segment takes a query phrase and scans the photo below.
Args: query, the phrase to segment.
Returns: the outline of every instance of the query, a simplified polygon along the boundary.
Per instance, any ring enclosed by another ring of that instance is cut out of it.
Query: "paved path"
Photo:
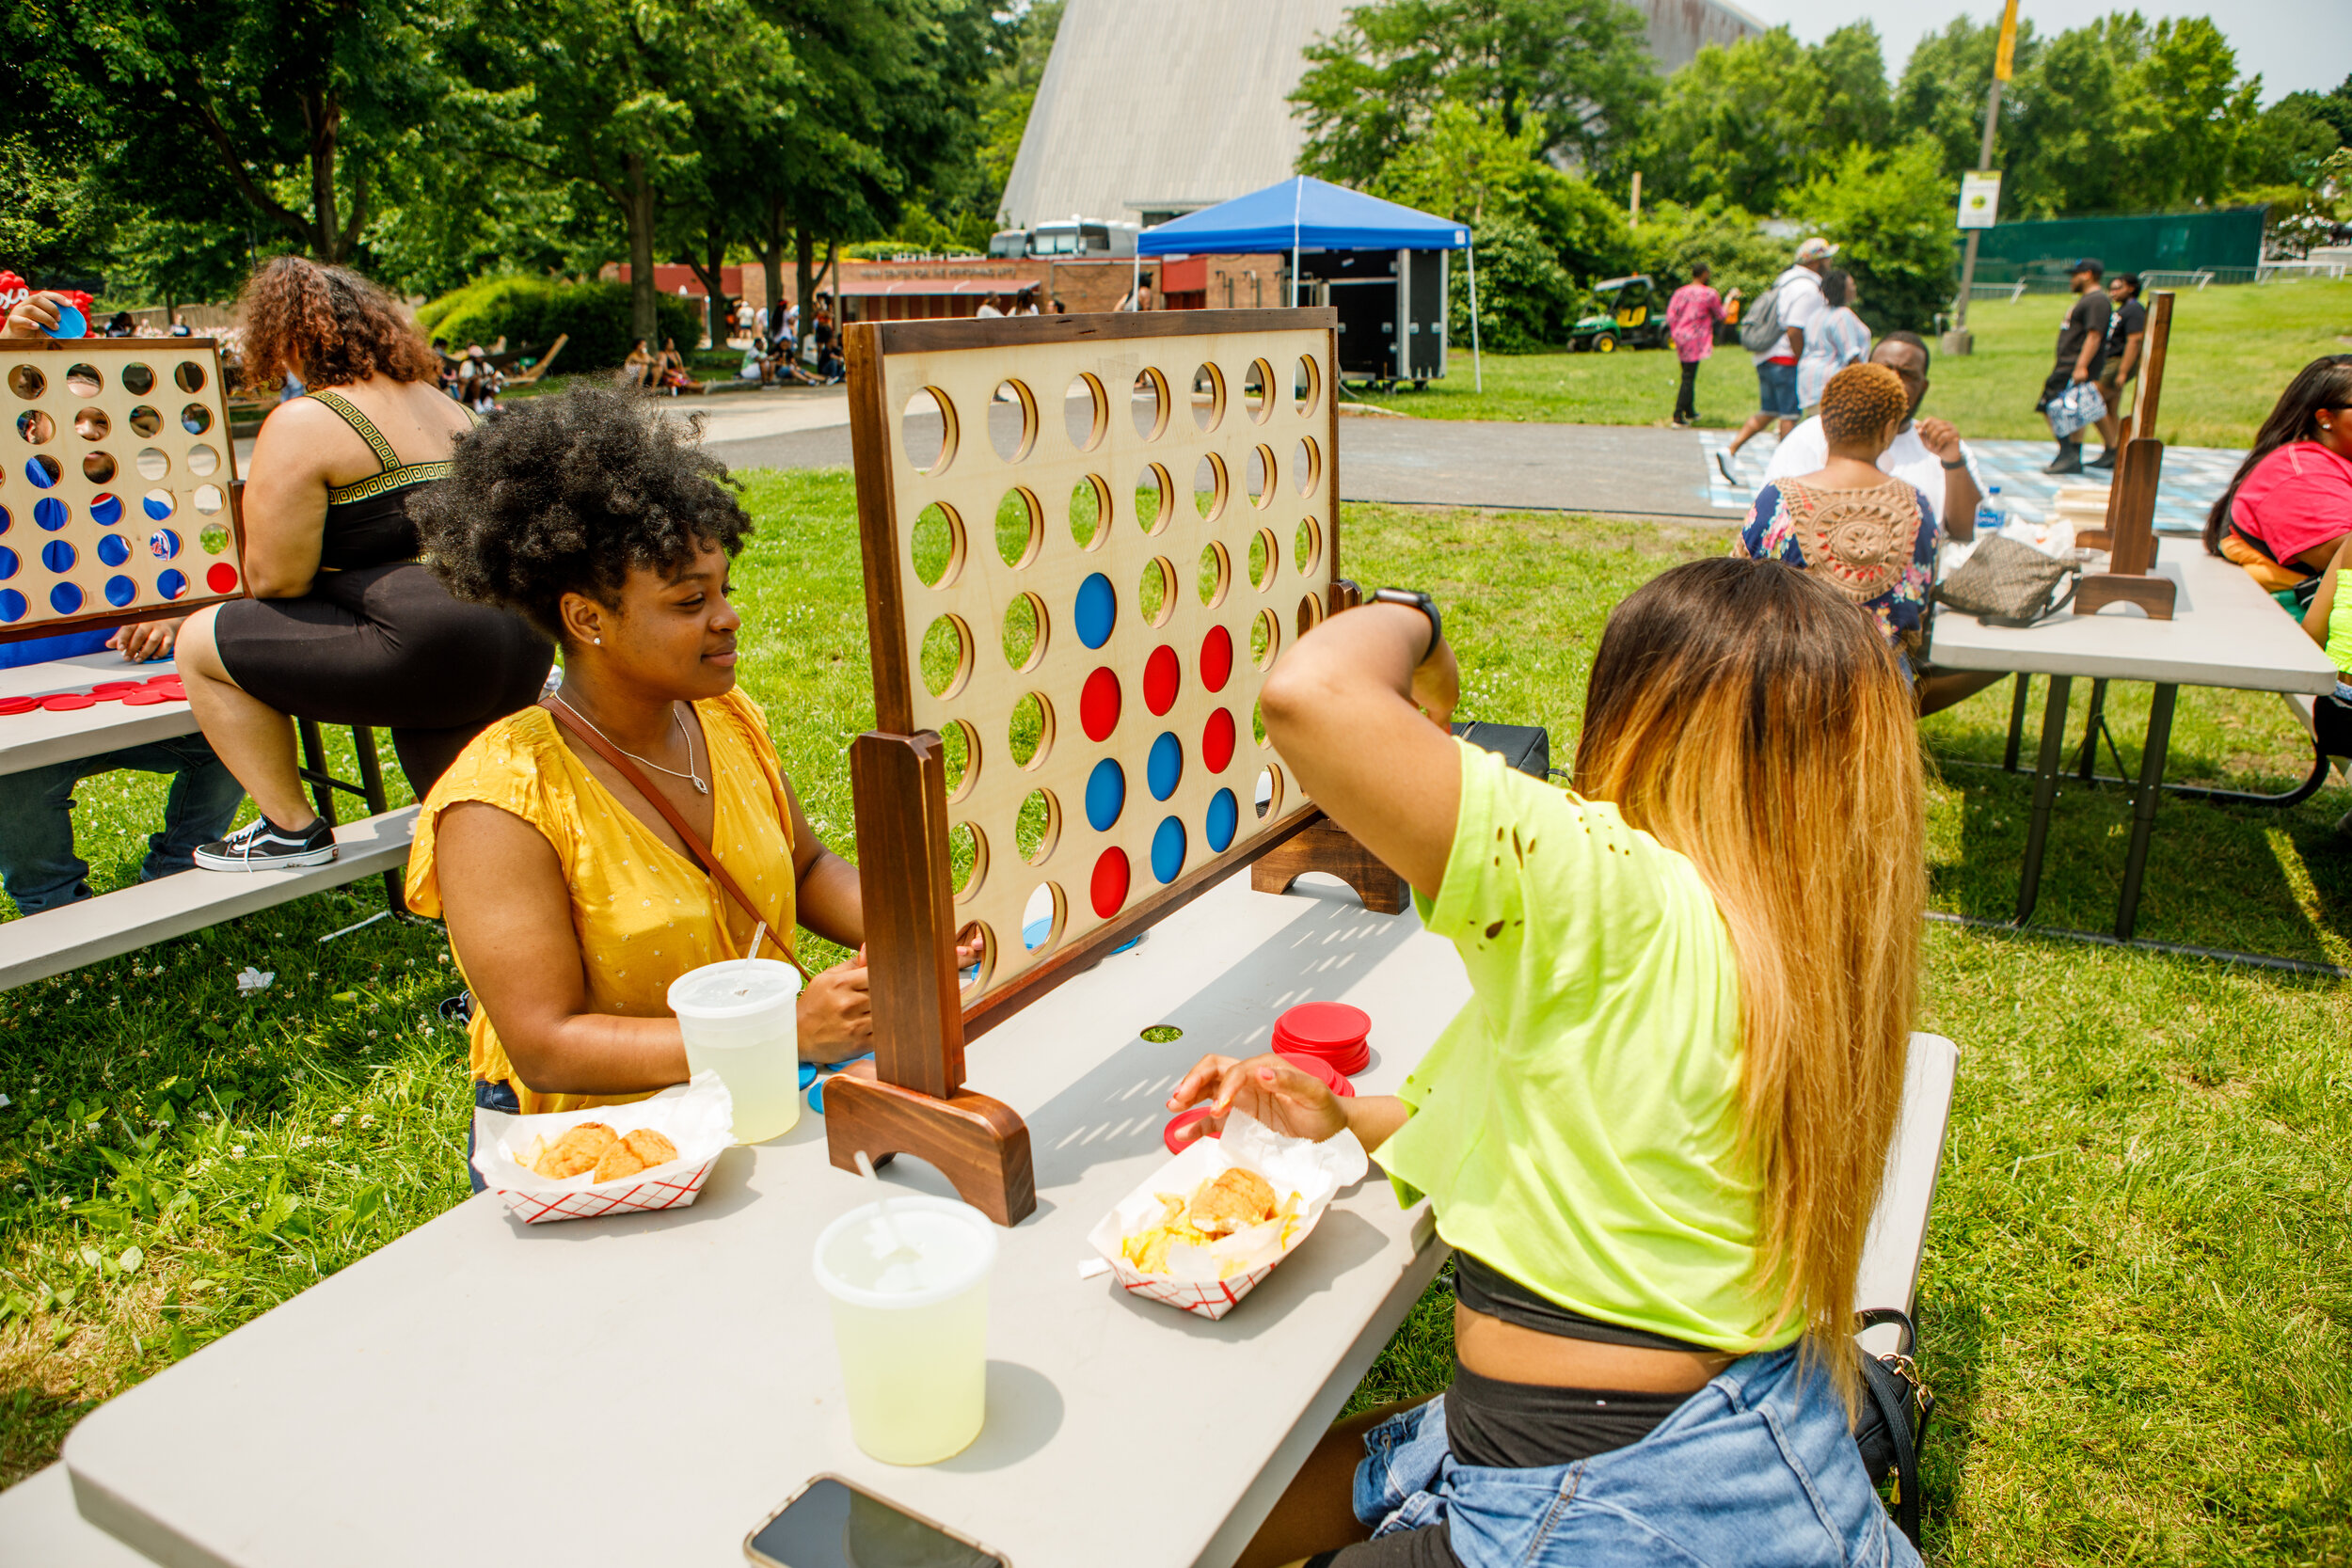
[[[1768,432],[1743,450],[1737,470],[1743,484],[1726,483],[1712,460],[1730,441],[1729,431],[1347,417],[1342,421],[1340,480],[1343,499],[1585,512],[1687,519],[1728,526],[1739,522],[1776,443]],[[731,467],[818,467],[850,464],[846,391],[839,388],[794,388],[662,402],[663,414],[677,419],[703,418],[706,446]],[[2166,533],[2193,534],[2244,454],[2220,449],[2169,449],[2156,526]],[[2038,517],[2050,508],[2058,483],[2106,483],[2096,470],[2061,482],[2040,473],[2054,449],[2046,441],[1988,440],[1970,443],[1988,477],[2022,515]],[[993,407],[993,424],[1017,420],[1012,404]],[[250,441],[239,442],[240,463],[249,460]],[[910,422],[936,429],[934,415]]]

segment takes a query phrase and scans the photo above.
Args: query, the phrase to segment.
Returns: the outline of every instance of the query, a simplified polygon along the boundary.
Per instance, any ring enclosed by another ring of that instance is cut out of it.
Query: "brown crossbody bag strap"
[[[556,721],[607,762],[660,813],[684,844],[688,856],[711,877],[730,898],[758,924],[767,924],[768,916],[760,911],[672,803],[627,756],[579,720],[552,697],[540,702]],[[767,937],[806,980],[812,976],[782,941],[779,934],[771,925]]]

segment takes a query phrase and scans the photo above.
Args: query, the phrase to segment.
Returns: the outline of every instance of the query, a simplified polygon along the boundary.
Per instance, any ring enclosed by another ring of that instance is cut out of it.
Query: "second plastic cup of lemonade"
[[[818,1281],[830,1297],[853,1438],[863,1451],[886,1463],[907,1465],[934,1464],[961,1451],[977,1437],[984,1422],[988,1284],[998,1247],[994,1228],[979,1211],[949,1199],[910,1195],[889,1200],[889,1214],[901,1252],[879,1223],[880,1205],[869,1204],[842,1216],[820,1233],[813,1258]]]
[[[793,966],[774,959],[746,958],[704,965],[680,976],[668,987],[667,1002],[680,1023],[691,1071],[716,1070],[733,1101],[734,1135],[738,1143],[759,1143],[781,1135],[797,1124],[801,1109],[797,1028],[797,999],[803,978]]]

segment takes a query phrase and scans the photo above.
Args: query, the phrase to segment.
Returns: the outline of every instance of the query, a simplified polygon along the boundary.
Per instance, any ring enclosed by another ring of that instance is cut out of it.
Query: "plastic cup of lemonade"
[[[803,981],[795,967],[774,959],[746,958],[704,965],[680,976],[668,987],[667,1003],[680,1023],[691,1071],[715,1070],[732,1096],[734,1136],[739,1144],[759,1143],[782,1135],[797,1124],[801,1110],[796,1002]]]
[[[918,1195],[889,1199],[890,1220],[906,1251],[897,1251],[880,1222],[882,1204],[867,1204],[828,1225],[815,1244],[814,1273],[830,1298],[853,1439],[865,1453],[885,1463],[911,1466],[937,1463],[964,1450],[981,1431],[985,1411],[988,1283],[998,1247],[994,1227],[981,1212],[960,1202]]]

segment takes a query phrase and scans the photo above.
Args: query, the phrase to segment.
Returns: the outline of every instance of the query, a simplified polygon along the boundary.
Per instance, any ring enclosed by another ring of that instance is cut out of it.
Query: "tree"
[[[1830,167],[1789,196],[1788,210],[1801,216],[1808,230],[1835,237],[1842,248],[1838,261],[1862,286],[1861,313],[1877,329],[1932,330],[1934,313],[1948,302],[1953,289],[1953,202],[1936,138],[1923,131],[1891,151],[1881,153],[1860,146],[1850,147]]]
[[[1307,46],[1308,69],[1290,99],[1310,131],[1298,163],[1299,171],[1362,187],[1426,129],[1441,103],[1464,104],[1514,137],[1533,123],[1542,156],[1613,173],[1658,89],[1642,14],[1619,0],[1373,0],[1350,11],[1341,31]]]
[[[356,261],[372,208],[373,180],[387,145],[431,120],[448,84],[432,47],[441,21],[425,0],[262,0],[228,6],[206,0],[58,0],[53,5],[10,7],[0,27],[0,61],[23,87],[10,114],[40,150],[74,167],[95,168],[111,198],[153,219],[191,226],[217,239],[253,222],[263,244],[292,247],[331,263]]]
[[[1669,81],[1642,144],[1641,164],[1648,185],[1663,197],[1687,202],[1713,199],[1756,212],[1775,211],[1786,192],[1821,173],[1850,147],[1882,148],[1893,119],[1878,38],[1868,22],[1840,27],[1817,46],[1804,46],[1784,25],[1727,47],[1709,45]]]
[[[1009,221],[998,205],[1017,154],[1063,14],[1065,0],[1037,0],[1015,17],[1008,19],[992,41],[995,61],[978,101],[980,141],[977,166],[986,210],[993,222]]]

